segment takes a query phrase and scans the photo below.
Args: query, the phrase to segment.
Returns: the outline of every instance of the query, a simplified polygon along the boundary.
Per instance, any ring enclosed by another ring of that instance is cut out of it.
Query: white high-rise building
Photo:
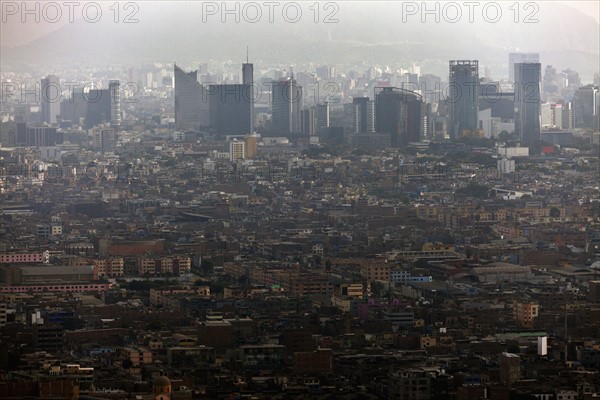
[[[552,112],[553,121],[553,125],[559,129],[563,128],[563,108],[562,104],[555,104],[553,108],[553,114]]]
[[[547,102],[541,104],[541,124],[542,128],[548,128],[552,126],[553,125],[552,110],[552,104]]]
[[[497,161],[497,168],[500,173],[504,174],[508,174],[514,172],[515,172],[515,160],[504,158],[503,159]]]
[[[547,336],[542,336],[537,338],[538,355],[540,356],[544,356],[547,355]]]
[[[243,141],[239,141],[235,139],[229,143],[229,146],[230,160],[234,162],[241,159],[245,159],[246,157],[246,143]]]

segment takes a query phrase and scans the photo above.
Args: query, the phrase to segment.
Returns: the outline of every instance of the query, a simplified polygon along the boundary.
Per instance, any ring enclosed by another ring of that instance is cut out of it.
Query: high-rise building
[[[110,122],[112,127],[117,129],[120,127],[122,118],[121,114],[120,91],[120,82],[117,80],[110,80],[109,83],[109,88],[111,103],[111,120]]]
[[[235,139],[229,142],[229,148],[230,160],[234,162],[246,158],[246,145],[245,141],[239,141]]]
[[[546,336],[539,336],[537,339],[538,343],[538,347],[537,345],[538,350],[537,352],[538,356],[546,356],[548,352],[548,348],[547,341],[548,337]]]
[[[245,85],[249,85],[250,87],[249,96],[250,94],[250,132],[254,132],[254,100],[255,98],[254,87],[253,64],[248,62],[242,64],[242,83]]]
[[[112,108],[110,98],[110,90],[96,89],[90,89],[87,95],[87,102],[88,104],[86,112],[86,128],[90,129],[94,126],[106,123],[110,123]]]
[[[242,83],[245,84],[250,84],[250,85],[254,83],[253,72],[253,64],[247,62],[242,64]]]
[[[559,82],[559,76],[557,73],[556,68],[552,67],[552,65],[546,65],[544,73],[542,80],[542,88],[543,100],[548,101],[553,98],[559,95],[559,90],[560,86],[558,80]]]
[[[514,92],[503,90],[498,82],[488,82],[479,86],[479,97],[478,101],[479,107],[479,128],[483,130],[486,137],[494,137],[503,131],[510,133],[514,133],[514,118],[515,104]]]
[[[540,140],[541,95],[540,91],[541,81],[541,63],[515,63],[515,132],[518,136],[524,145],[529,146]]]
[[[41,80],[41,121],[50,124],[55,124],[57,121],[57,117],[60,113],[60,104],[62,92],[61,90],[59,78],[54,75],[49,75]]]
[[[564,128],[563,123],[563,113],[564,115],[563,105],[549,102],[545,102],[541,104],[541,126],[543,129],[556,128],[560,129]]]
[[[541,127],[544,128],[549,128],[553,126],[552,109],[552,104],[547,102],[541,104]]]
[[[62,121],[70,121],[74,124],[80,124],[82,119],[85,119],[87,115],[87,108],[88,106],[87,95],[82,88],[74,88],[70,99],[66,99],[61,102],[60,107],[60,113]]]
[[[86,115],[85,119],[86,125],[86,129],[90,129],[97,125],[108,123],[115,127],[119,127],[121,123],[121,113],[119,88],[120,86],[119,81],[110,80],[108,89],[90,89],[88,93],[82,95],[87,104]]]
[[[28,126],[24,123],[17,123],[16,142],[16,146],[39,147],[51,147],[63,143],[63,135],[62,131],[58,131],[56,127],[45,125]]]
[[[302,87],[298,86],[294,78],[284,79],[272,82],[272,93],[271,97],[272,105],[272,119],[273,129],[281,134],[300,133],[301,127],[302,91]]]
[[[564,128],[563,123],[563,105],[561,104],[553,104],[551,108],[552,121],[553,127],[560,129]]]
[[[331,79],[335,77],[335,67],[331,66],[320,66],[316,68],[316,74],[318,78],[323,79]]]
[[[253,64],[247,63],[242,63],[242,84],[230,84],[210,85],[208,90],[209,106],[209,115],[210,127],[219,135],[244,135],[251,134],[254,130],[254,91]]]
[[[449,63],[449,92],[448,96],[449,110],[449,119],[448,128],[450,137],[456,140],[463,136],[467,131],[472,133],[478,130],[479,126],[478,122],[479,90],[479,69],[477,60],[451,60]]]
[[[313,136],[317,135],[317,122],[316,115],[314,107],[310,107],[302,110],[301,113],[301,131],[304,135]]]
[[[355,97],[353,100],[352,130],[355,133],[370,133],[375,132],[375,102],[366,97]]]
[[[501,382],[509,386],[510,386],[520,379],[520,358],[517,354],[509,353],[502,353],[500,356],[500,376]]]
[[[220,85],[210,85],[208,92],[210,125],[211,129],[218,135],[246,135],[252,132],[252,95],[253,86],[246,84],[222,84]]]
[[[390,134],[392,147],[401,147],[405,146],[410,142],[416,142],[421,140],[423,133],[424,104],[421,95],[415,92],[398,88],[388,87],[378,88],[375,88],[375,119],[377,132]]]
[[[520,327],[528,328],[532,329],[535,325],[535,320],[539,315],[539,305],[532,303],[523,303],[515,301],[513,305],[513,312],[516,323]]]
[[[14,122],[17,123],[25,123],[34,122],[30,120],[31,118],[31,105],[29,104],[16,104],[14,107]]]
[[[509,79],[511,81],[515,81],[515,74],[514,65],[518,63],[539,63],[539,53],[527,53],[513,52],[508,55]]]
[[[418,89],[419,87],[419,78],[418,74],[414,73],[406,73],[402,75],[401,86],[404,89],[413,90],[413,91]]]
[[[563,70],[560,74],[560,78],[562,82],[561,87],[566,90],[562,93],[566,96],[570,91],[574,91],[581,87],[581,79],[577,71],[569,69]]]
[[[250,159],[256,157],[258,150],[258,146],[259,136],[255,134],[249,134],[251,135],[247,135],[244,139],[245,144],[246,158]]]
[[[330,110],[329,103],[325,102],[324,104],[318,104],[316,107],[316,127],[317,133],[321,132],[324,129],[330,127]]]
[[[16,145],[17,147],[22,146],[27,146],[27,124],[24,122],[17,122],[16,125]]]
[[[479,96],[478,100],[479,102],[478,106],[480,111],[490,108],[492,109],[492,115],[495,117],[499,117],[505,120],[514,120],[515,98],[514,92],[512,91],[503,90],[498,82],[488,82],[479,86]]]
[[[187,73],[176,65],[174,67],[174,79],[175,123],[178,130],[192,130],[196,131],[203,127],[209,126],[209,103],[204,86],[199,83],[197,79],[197,70]]]
[[[101,125],[93,128],[92,131],[92,138],[94,146],[97,150],[106,151],[115,151],[117,142],[116,138],[115,129],[107,125]]]
[[[440,101],[442,95],[442,91],[441,78],[437,76],[429,74],[419,76],[419,88],[424,97],[425,101],[428,103],[436,103]]]
[[[600,130],[600,92],[598,87],[590,84],[579,88],[575,92],[573,99],[573,115],[575,128],[584,128],[596,130]]]
[[[562,110],[562,116],[561,120],[562,124],[562,127],[566,129],[571,129],[574,127],[573,110],[573,102],[568,102],[563,105]]]

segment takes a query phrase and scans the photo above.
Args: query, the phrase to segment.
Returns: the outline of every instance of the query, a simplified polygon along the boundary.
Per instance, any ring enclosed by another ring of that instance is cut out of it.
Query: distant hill
[[[484,21],[480,13],[475,14],[475,23],[468,23],[466,14],[457,24],[445,22],[435,23],[431,15],[427,23],[421,23],[419,15],[409,17],[406,23],[402,22],[401,2],[339,2],[338,23],[314,23],[307,3],[303,3],[303,16],[297,24],[287,23],[277,13],[275,23],[269,23],[263,14],[264,22],[250,23],[221,22],[218,15],[210,17],[203,23],[201,2],[154,2],[148,5],[141,2],[136,24],[113,23],[108,15],[95,25],[78,20],[23,46],[1,48],[4,68],[20,64],[66,63],[137,65],[151,61],[190,63],[210,59],[244,60],[246,44],[250,46],[252,60],[268,63],[316,63],[339,64],[364,62],[368,65],[416,62],[422,66],[422,71],[447,75],[447,59],[479,59],[481,64],[490,66],[494,77],[507,76],[507,52],[512,51],[539,51],[543,64],[551,64],[560,69],[571,67],[589,80],[599,69],[599,26],[594,19],[570,7],[557,3],[539,2],[538,23],[529,24],[513,22],[506,2],[502,20],[495,24]]]

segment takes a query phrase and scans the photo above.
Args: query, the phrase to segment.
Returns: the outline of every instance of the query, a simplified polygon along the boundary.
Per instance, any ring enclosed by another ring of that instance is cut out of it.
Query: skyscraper
[[[317,133],[321,132],[324,129],[330,127],[330,110],[329,103],[325,102],[324,104],[318,104],[316,107],[316,123]]]
[[[242,64],[242,83],[245,84],[252,84],[254,83],[253,72],[253,64],[248,62]]]
[[[209,105],[210,127],[218,135],[246,135],[252,133],[252,85],[244,84],[223,84],[219,85],[210,85],[208,92]]]
[[[302,87],[298,86],[294,78],[290,78],[272,82],[272,94],[271,98],[272,104],[272,117],[273,129],[283,134],[297,133],[301,133],[301,120],[300,116],[302,107]]]
[[[27,137],[28,139],[27,130],[27,124],[24,122],[17,122],[16,125],[16,146],[20,147],[21,146],[27,146]]]
[[[514,65],[518,63],[539,63],[539,53],[525,53],[513,52],[509,54],[508,64],[509,70],[509,81],[515,81],[515,74]]]
[[[254,100],[255,96],[254,89],[253,64],[248,62],[248,58],[246,63],[242,64],[242,84],[250,86],[249,94],[250,96],[250,132],[254,132]]]
[[[439,103],[442,93],[441,78],[437,76],[430,74],[427,74],[419,76],[419,88],[424,97],[424,100],[428,103]]]
[[[76,118],[77,113],[85,112],[86,129],[90,129],[97,125],[108,123],[116,129],[120,127],[121,123],[120,86],[119,80],[110,80],[108,89],[91,89],[86,95],[84,92],[74,90],[72,99],[70,100],[75,108],[72,109]],[[82,105],[82,99],[85,105]]]
[[[355,133],[370,133],[375,132],[375,102],[366,97],[355,97],[353,100],[352,131]]]
[[[573,110],[574,126],[577,128],[585,128],[589,129],[600,130],[600,92],[598,87],[590,84],[579,88],[575,92],[573,99]]]
[[[209,103],[204,86],[199,83],[197,79],[197,71],[186,73],[176,65],[174,67],[174,81],[175,87],[174,91],[175,109],[175,120],[176,128],[180,130],[199,130],[200,127],[205,127],[209,125]]]
[[[85,120],[86,124],[86,129],[90,129],[97,125],[111,122],[112,120],[113,105],[111,89],[90,89],[85,98],[87,102],[87,107]]]
[[[111,118],[110,122],[112,127],[118,129],[121,124],[121,116],[120,89],[120,82],[117,80],[109,80],[109,87],[111,106]]]
[[[420,140],[422,136],[422,124],[424,113],[424,105],[421,95],[415,92],[403,89],[390,87],[384,87],[382,88],[375,88],[375,120],[377,132],[390,134],[392,147],[401,147],[405,146],[410,142],[415,142]]]
[[[317,122],[316,115],[314,107],[310,107],[302,110],[301,113],[301,131],[304,135],[313,136],[317,135]]]
[[[74,88],[72,92],[71,97],[62,101],[60,107],[60,111],[62,121],[68,120],[75,124],[79,124],[81,119],[85,119],[87,114],[88,101],[87,100],[87,95],[82,88]]]
[[[476,131],[478,128],[478,107],[479,85],[478,60],[451,60],[449,63],[449,92],[448,96],[449,112],[448,130],[451,138],[456,140],[460,138],[465,131]]]
[[[515,63],[515,132],[525,146],[530,146],[540,139],[541,95],[540,91],[541,81],[541,63]]]
[[[49,75],[41,80],[41,121],[50,124],[55,124],[57,121],[57,117],[60,113],[61,90],[59,78],[54,75]]]

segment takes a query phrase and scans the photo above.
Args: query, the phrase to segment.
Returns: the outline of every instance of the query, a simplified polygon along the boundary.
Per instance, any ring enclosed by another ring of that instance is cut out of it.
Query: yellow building
[[[249,135],[244,138],[245,143],[246,157],[250,159],[256,157],[257,153],[259,136],[255,135]]]

